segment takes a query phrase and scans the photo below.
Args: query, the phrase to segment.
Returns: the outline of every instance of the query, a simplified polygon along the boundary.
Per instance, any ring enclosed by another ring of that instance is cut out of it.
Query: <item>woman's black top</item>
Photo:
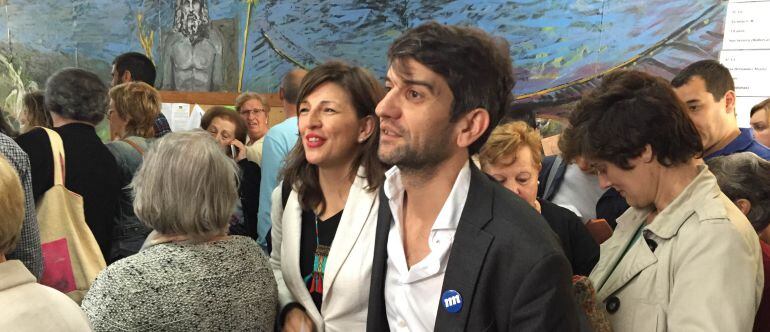
[[[541,214],[546,221],[559,238],[566,256],[570,262],[573,270],[573,274],[579,275],[588,276],[593,268],[599,260],[599,246],[590,234],[580,218],[570,210],[544,200],[538,199],[541,206]]]
[[[246,159],[243,159],[237,163],[241,171],[239,179],[240,180],[238,190],[240,201],[240,208],[239,215],[233,218],[238,220],[232,220],[230,227],[230,234],[248,236],[256,240],[257,238],[257,231],[259,200],[259,190],[261,178],[261,169],[257,164]]]
[[[120,176],[117,163],[112,154],[97,135],[94,126],[81,123],[71,123],[53,129],[61,136],[65,153],[65,187],[83,197],[85,220],[96,240],[105,258],[109,263],[113,229],[117,212],[120,192]],[[31,167],[33,194],[36,201],[49,189],[53,186],[53,158],[49,137],[43,129],[37,128],[16,138],[18,144],[29,156]]]
[[[320,313],[324,288],[322,283],[323,273],[315,273],[320,270],[325,270],[325,258],[324,253],[328,253],[324,248],[330,248],[340,222],[343,211],[341,211],[326,220],[318,220],[318,232],[316,236],[316,216],[313,211],[302,211],[302,225],[300,247],[300,271],[315,305]],[[318,247],[317,242],[321,248],[317,252]],[[316,257],[318,252],[321,256]]]

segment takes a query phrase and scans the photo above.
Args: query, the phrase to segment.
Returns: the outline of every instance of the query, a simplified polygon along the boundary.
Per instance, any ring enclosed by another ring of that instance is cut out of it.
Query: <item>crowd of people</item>
[[[279,85],[285,120],[269,129],[269,106],[264,96],[247,91],[236,98],[233,109],[216,106],[206,111],[197,130],[172,132],[162,112],[153,63],[140,53],[125,53],[113,61],[111,88],[88,70],[69,68],[55,72],[46,82],[45,91],[25,95],[19,134],[6,125],[0,126],[0,298],[0,329],[12,331],[366,331],[497,331],[770,331],[770,198],[769,99],[751,109],[751,129],[739,128],[736,118],[735,89],[729,70],[712,59],[689,64],[670,81],[636,70],[618,70],[603,76],[600,84],[578,101],[559,140],[560,155],[545,156],[535,118],[512,111],[515,79],[507,41],[477,29],[428,22],[404,32],[387,50],[387,73],[383,83],[366,69],[337,60],[287,73]],[[110,141],[103,144],[94,127],[107,118]]]

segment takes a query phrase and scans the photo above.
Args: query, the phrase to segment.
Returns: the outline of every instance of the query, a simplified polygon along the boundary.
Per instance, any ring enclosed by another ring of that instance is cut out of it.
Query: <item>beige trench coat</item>
[[[720,190],[714,177],[705,166],[699,166],[700,172],[690,185],[648,225],[643,225],[651,209],[631,208],[618,219],[618,225],[612,237],[601,245],[601,257],[590,277],[597,291],[597,298],[606,310],[614,331],[751,331],[763,288],[763,273],[760,247],[756,233],[746,218]]]

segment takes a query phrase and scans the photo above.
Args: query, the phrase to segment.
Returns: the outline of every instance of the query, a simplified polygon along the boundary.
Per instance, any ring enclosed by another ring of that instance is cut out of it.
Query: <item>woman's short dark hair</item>
[[[578,156],[608,161],[623,169],[632,169],[628,161],[641,155],[648,143],[660,164],[669,167],[685,163],[694,157],[701,156],[703,148],[700,137],[694,125],[688,117],[684,103],[677,97],[670,84],[664,80],[639,71],[625,70],[608,74],[597,89],[582,97],[570,117],[570,126],[563,132],[565,144],[560,144],[565,156],[573,157]]]
[[[108,103],[108,88],[96,74],[82,69],[74,68],[65,68],[54,73],[46,82],[45,99],[45,106],[48,111],[58,114],[62,117],[68,119],[87,122],[95,125],[102,121],[106,115]]]
[[[216,118],[222,118],[231,122],[234,123],[235,127],[234,137],[241,142],[245,142],[248,131],[246,122],[236,111],[220,106],[215,106],[208,109],[202,118],[200,126],[202,129],[207,130],[211,123]]]
[[[463,115],[476,108],[485,108],[490,115],[490,124],[482,136],[469,147],[469,153],[474,154],[479,151],[512,103],[515,81],[508,43],[505,39],[494,37],[477,28],[445,25],[434,22],[429,22],[412,29],[395,40],[388,51],[388,58],[390,65],[398,69],[406,59],[413,59],[443,77],[452,91],[454,99],[451,111],[451,121],[455,121]]]
[[[379,121],[375,113],[376,104],[384,97],[385,92],[383,87],[375,77],[366,69],[336,61],[331,61],[318,66],[308,72],[302,81],[297,98],[298,103],[302,101],[317,88],[325,83],[333,83],[339,86],[349,94],[351,103],[360,120],[368,116],[373,118],[375,125],[373,133],[362,143],[357,151],[350,152],[355,154],[351,169],[351,176],[355,176],[360,166],[364,167],[370,191],[377,190],[384,180],[384,167],[377,155],[379,140]],[[302,208],[306,210],[314,210],[317,205],[321,214],[325,208],[325,199],[322,193],[318,177],[318,167],[309,163],[305,157],[304,147],[300,138],[286,159],[285,167],[282,172],[283,181],[292,184],[292,188],[298,192]]]

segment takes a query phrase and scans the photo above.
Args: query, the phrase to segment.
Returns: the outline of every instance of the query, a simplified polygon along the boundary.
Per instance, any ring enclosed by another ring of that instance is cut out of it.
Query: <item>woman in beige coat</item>
[[[585,156],[597,171],[601,186],[616,188],[632,207],[618,219],[618,225],[612,237],[601,245],[600,261],[589,276],[597,291],[597,300],[601,302],[615,331],[751,331],[763,285],[761,254],[757,236],[749,222],[720,190],[714,177],[697,158],[703,149],[697,130],[687,116],[685,106],[674,94],[667,82],[635,70],[608,75],[599,89],[581,100],[571,118],[571,127],[564,134],[568,142],[565,154]]]

